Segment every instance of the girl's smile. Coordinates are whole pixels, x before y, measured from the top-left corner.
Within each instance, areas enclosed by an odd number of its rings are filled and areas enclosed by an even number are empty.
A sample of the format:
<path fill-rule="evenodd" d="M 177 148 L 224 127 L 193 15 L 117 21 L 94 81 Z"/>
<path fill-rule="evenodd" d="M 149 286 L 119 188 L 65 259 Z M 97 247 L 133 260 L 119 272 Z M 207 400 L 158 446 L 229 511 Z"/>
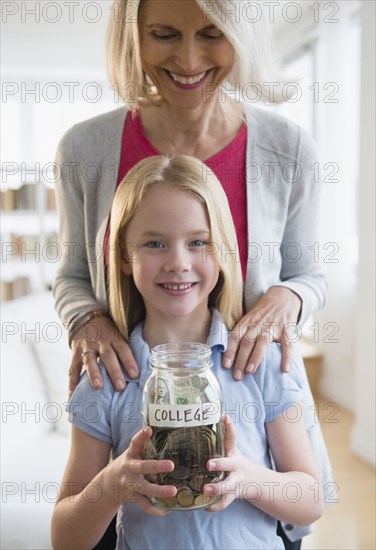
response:
<path fill-rule="evenodd" d="M 199 322 L 199 327 L 208 315 L 208 297 L 217 284 L 219 273 L 219 266 L 216 258 L 209 250 L 211 234 L 208 217 L 205 205 L 190 192 L 182 191 L 164 183 L 152 185 L 147 191 L 140 206 L 127 227 L 125 249 L 135 251 L 130 258 L 124 258 L 122 262 L 122 271 L 128 275 L 132 275 L 135 285 L 143 297 L 146 310 L 146 319 L 151 316 L 157 322 L 164 323 L 172 319 L 175 324 L 179 318 L 190 323 Z"/>

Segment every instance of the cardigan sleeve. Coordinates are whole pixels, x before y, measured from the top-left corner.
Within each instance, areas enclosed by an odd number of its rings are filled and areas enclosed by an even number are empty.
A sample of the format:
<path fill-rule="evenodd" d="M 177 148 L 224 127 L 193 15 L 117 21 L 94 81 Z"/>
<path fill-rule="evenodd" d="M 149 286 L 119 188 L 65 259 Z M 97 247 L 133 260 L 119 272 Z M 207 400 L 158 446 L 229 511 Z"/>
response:
<path fill-rule="evenodd" d="M 318 151 L 315 143 L 305 130 L 299 128 L 298 148 L 296 158 L 295 172 L 292 178 L 291 190 L 284 233 L 281 241 L 282 261 L 280 276 L 280 282 L 276 284 L 290 289 L 300 296 L 302 302 L 302 306 L 298 322 L 303 325 L 310 316 L 324 307 L 327 294 L 327 286 L 324 274 L 315 254 L 315 243 L 319 243 L 319 214 L 321 181 L 316 178 L 316 168 L 318 160 Z"/>
<path fill-rule="evenodd" d="M 60 226 L 59 233 L 61 256 L 54 288 L 55 303 L 58 314 L 65 324 L 69 324 L 73 319 L 90 311 L 100 308 L 108 311 L 105 280 L 103 240 L 117 181 L 123 129 L 127 111 L 125 106 L 115 110 L 79 123 L 65 133 L 59 144 L 56 159 L 58 172 L 56 180 L 56 194 Z"/>
<path fill-rule="evenodd" d="M 58 169 L 58 176 L 56 182 L 56 193 L 59 222 L 59 243 L 61 255 L 58 270 L 53 289 L 56 309 L 64 324 L 68 325 L 75 317 L 100 307 L 93 293 L 86 250 L 84 203 L 84 194 L 81 179 L 82 167 L 75 157 L 74 143 L 75 133 L 75 127 L 73 127 L 61 138 L 56 157 L 56 161 Z"/>

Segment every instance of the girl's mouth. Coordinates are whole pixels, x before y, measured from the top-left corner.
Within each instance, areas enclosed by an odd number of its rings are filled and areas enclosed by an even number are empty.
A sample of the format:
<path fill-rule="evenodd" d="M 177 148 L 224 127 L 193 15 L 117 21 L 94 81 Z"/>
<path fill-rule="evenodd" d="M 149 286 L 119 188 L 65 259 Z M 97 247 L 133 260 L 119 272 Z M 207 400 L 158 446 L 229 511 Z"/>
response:
<path fill-rule="evenodd" d="M 198 284 L 197 282 L 190 282 L 188 283 L 159 283 L 158 286 L 169 293 L 169 294 L 178 295 L 184 294 L 189 292 L 192 288 Z"/>

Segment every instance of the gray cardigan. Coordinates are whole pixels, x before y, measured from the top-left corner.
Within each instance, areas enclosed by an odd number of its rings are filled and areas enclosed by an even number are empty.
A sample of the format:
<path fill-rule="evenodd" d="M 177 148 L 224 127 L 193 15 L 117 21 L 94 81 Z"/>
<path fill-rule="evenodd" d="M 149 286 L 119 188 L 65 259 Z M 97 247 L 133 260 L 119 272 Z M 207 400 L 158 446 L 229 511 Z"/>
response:
<path fill-rule="evenodd" d="M 307 133 L 295 124 L 279 116 L 252 106 L 245 106 L 248 133 L 247 144 L 247 169 L 248 235 L 249 249 L 245 290 L 245 303 L 248 310 L 270 286 L 280 285 L 290 288 L 302 298 L 301 323 L 305 322 L 310 315 L 323 307 L 326 297 L 326 283 L 320 267 L 315 261 L 311 246 L 318 240 L 317 233 L 320 183 L 314 180 L 314 165 L 317 161 L 316 147 Z M 104 269 L 103 241 L 117 179 L 123 128 L 126 110 L 122 108 L 76 125 L 65 134 L 59 146 L 57 160 L 60 167 L 60 175 L 57 185 L 58 206 L 60 217 L 60 242 L 62 249 L 62 259 L 54 287 L 57 310 L 64 323 L 69 323 L 74 317 L 99 307 L 107 309 Z M 301 356 L 295 359 L 304 381 L 305 398 L 302 405 L 305 423 L 320 472 L 327 504 L 335 486 L 332 480 L 330 463 L 320 428 L 313 413 L 314 403 Z M 297 540 L 311 531 L 311 526 L 299 527 L 281 523 L 291 540 Z"/>
<path fill-rule="evenodd" d="M 248 257 L 245 287 L 245 304 L 248 311 L 268 288 L 277 285 L 288 287 L 302 298 L 300 323 L 304 324 L 308 317 L 323 307 L 326 299 L 326 284 L 321 268 L 315 261 L 312 245 L 318 241 L 318 224 L 320 183 L 315 181 L 314 165 L 317 161 L 317 149 L 311 137 L 300 127 L 284 118 L 260 108 L 244 105 L 248 132 L 246 177 L 248 210 Z M 74 318 L 99 307 L 107 309 L 104 269 L 103 238 L 116 186 L 124 121 L 127 111 L 124 107 L 75 125 L 64 135 L 59 145 L 57 156 L 59 171 L 56 187 L 60 226 L 60 243 L 62 255 L 54 287 L 57 310 L 63 322 L 67 324 Z"/>

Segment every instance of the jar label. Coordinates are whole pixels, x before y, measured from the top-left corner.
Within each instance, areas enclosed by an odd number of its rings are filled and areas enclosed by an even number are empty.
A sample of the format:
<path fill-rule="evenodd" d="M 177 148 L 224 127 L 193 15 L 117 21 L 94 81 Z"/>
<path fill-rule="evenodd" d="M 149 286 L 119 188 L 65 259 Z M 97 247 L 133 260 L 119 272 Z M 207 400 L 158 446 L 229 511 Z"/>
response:
<path fill-rule="evenodd" d="M 214 402 L 185 405 L 173 405 L 149 404 L 149 425 L 161 427 L 170 427 L 175 428 L 191 426 L 200 426 L 216 424 L 220 421 L 221 415 L 221 410 L 220 403 Z"/>

